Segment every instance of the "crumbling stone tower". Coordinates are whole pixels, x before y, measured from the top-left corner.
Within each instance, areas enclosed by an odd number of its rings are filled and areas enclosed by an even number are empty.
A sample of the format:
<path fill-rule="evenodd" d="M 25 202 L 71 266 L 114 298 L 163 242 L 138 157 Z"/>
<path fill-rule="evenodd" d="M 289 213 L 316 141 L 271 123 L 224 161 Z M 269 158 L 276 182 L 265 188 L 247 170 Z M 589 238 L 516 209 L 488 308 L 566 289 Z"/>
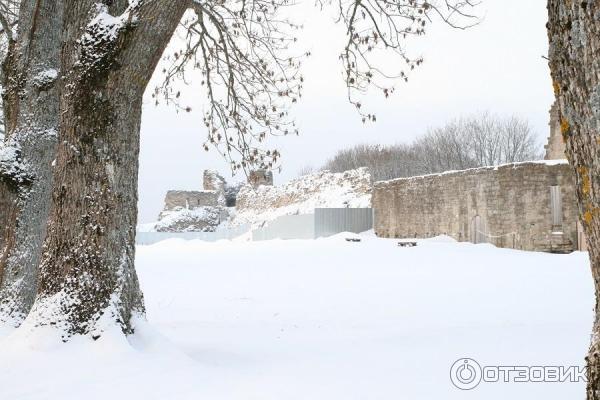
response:
<path fill-rule="evenodd" d="M 556 100 L 550 110 L 550 133 L 547 144 L 545 146 L 546 153 L 545 158 L 546 160 L 565 159 L 565 144 L 561 133 L 559 109 Z"/>
<path fill-rule="evenodd" d="M 248 183 L 255 189 L 262 185 L 273 186 L 273 176 L 272 172 L 264 169 L 259 169 L 251 171 L 248 177 Z"/>
<path fill-rule="evenodd" d="M 216 171 L 212 170 L 205 170 L 203 174 L 203 189 L 206 190 L 215 191 L 219 192 L 224 190 L 226 183 L 225 179 Z"/>

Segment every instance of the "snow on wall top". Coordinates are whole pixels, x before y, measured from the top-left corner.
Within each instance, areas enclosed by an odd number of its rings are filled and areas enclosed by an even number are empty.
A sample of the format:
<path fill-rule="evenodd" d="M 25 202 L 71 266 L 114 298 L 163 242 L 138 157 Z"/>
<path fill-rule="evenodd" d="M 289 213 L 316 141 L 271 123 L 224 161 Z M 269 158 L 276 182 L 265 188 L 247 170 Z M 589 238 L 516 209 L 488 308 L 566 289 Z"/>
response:
<path fill-rule="evenodd" d="M 307 214 L 314 213 L 314 208 L 341 208 L 348 207 L 355 208 L 370 207 L 372 187 L 370 174 L 366 167 L 341 173 L 334 173 L 323 171 L 292 180 L 282 186 L 261 186 L 254 190 L 251 186 L 244 186 L 238 194 L 236 207 L 237 211 L 231 225 L 237 225 L 249 223 L 256 226 L 284 215 Z"/>
<path fill-rule="evenodd" d="M 564 159 L 557 159 L 555 160 L 541 160 L 520 162 L 503 164 L 495 166 L 480 167 L 461 170 L 451 170 L 438 173 L 428 174 L 416 176 L 399 178 L 385 181 L 379 181 L 374 183 L 377 185 L 383 185 L 403 181 L 415 180 L 429 177 L 440 176 L 469 173 L 473 173 L 479 171 L 486 171 L 497 170 L 500 168 L 517 168 L 529 165 L 545 165 L 549 166 L 562 165 L 568 165 L 568 160 Z"/>

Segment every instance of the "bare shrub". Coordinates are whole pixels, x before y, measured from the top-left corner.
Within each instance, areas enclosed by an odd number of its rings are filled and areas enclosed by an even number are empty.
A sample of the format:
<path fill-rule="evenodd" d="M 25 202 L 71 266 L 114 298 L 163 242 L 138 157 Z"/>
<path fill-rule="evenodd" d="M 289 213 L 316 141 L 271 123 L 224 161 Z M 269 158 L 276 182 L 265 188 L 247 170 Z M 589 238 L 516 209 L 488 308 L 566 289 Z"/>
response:
<path fill-rule="evenodd" d="M 374 180 L 382 180 L 440 172 L 539 159 L 542 155 L 542 147 L 537 141 L 534 133 L 527 121 L 515 116 L 502 118 L 486 113 L 480 115 L 454 120 L 441 127 L 429 129 L 427 133 L 409 144 L 398 144 L 389 146 L 362 144 L 341 150 L 324 165 L 323 169 L 340 172 L 361 167 L 369 167 Z"/>

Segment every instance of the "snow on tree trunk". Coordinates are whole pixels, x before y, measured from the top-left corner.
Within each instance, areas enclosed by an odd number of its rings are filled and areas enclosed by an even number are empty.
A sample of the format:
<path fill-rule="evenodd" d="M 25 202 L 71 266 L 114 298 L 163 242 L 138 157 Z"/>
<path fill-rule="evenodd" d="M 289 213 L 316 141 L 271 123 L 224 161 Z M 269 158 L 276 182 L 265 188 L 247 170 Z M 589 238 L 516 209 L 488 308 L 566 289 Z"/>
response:
<path fill-rule="evenodd" d="M 36 300 L 28 319 L 33 325 L 56 325 L 65 339 L 74 334 L 100 335 L 106 324 L 118 323 L 126 334 L 132 331 L 131 316 L 145 312 L 134 266 L 140 119 L 143 93 L 158 61 L 188 5 L 185 1 L 162 0 L 127 2 L 113 2 L 110 8 L 91 1 L 72 0 L 66 2 L 61 70 L 68 71 L 60 83 L 60 129 L 48 228 L 40 270 L 40 280 Z"/>
<path fill-rule="evenodd" d="M 0 219 L 3 223 L 0 232 L 0 322 L 8 322 L 16 326 L 24 319 L 34 302 L 41 251 L 49 208 L 52 183 L 52 163 L 55 157 L 58 122 L 58 92 L 57 85 L 63 3 L 51 0 L 41 0 L 37 2 L 22 2 L 18 37 L 9 44 L 9 53 L 3 66 L 3 77 L 6 138 L 4 145 L 0 145 Z"/>
<path fill-rule="evenodd" d="M 549 17 L 548 32 L 550 45 L 549 56 L 555 93 L 559 102 L 561 118 L 561 129 L 566 145 L 566 154 L 575 171 L 577 182 L 577 193 L 581 217 L 587 238 L 593 279 L 595 283 L 596 300 L 595 319 L 587 361 L 589 379 L 587 389 L 587 399 L 600 399 L 600 308 L 598 302 L 600 298 L 600 111 L 600 58 L 597 53 L 600 46 L 600 3 L 591 1 L 578 1 L 548 0 Z"/>

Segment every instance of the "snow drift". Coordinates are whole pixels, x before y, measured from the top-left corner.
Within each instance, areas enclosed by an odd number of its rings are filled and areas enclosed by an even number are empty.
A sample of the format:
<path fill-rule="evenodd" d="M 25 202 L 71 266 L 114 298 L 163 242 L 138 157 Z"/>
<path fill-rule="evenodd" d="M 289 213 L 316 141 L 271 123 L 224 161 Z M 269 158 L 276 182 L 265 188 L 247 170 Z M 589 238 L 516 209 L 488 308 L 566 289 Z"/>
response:
<path fill-rule="evenodd" d="M 593 318 L 594 294 L 587 254 L 578 252 L 568 255 L 530 253 L 455 242 L 447 238 L 420 241 L 416 248 L 399 248 L 396 240 L 375 238 L 372 233 L 360 235 L 361 243 L 346 242 L 347 233 L 324 239 L 256 242 L 224 241 L 213 243 L 173 239 L 150 246 L 138 246 L 136 264 L 145 298 L 150 326 L 137 320 L 134 335 L 125 338 L 118 329 L 106 332 L 97 342 L 86 336 L 65 344 L 50 332 L 38 332 L 34 338 L 19 330 L 0 340 L 0 399 L 39 400 L 166 400 L 323 400 L 538 399 L 555 400 L 585 398 L 585 383 L 484 383 L 469 393 L 456 389 L 449 380 L 450 366 L 459 358 L 472 357 L 484 365 L 583 365 Z"/>

